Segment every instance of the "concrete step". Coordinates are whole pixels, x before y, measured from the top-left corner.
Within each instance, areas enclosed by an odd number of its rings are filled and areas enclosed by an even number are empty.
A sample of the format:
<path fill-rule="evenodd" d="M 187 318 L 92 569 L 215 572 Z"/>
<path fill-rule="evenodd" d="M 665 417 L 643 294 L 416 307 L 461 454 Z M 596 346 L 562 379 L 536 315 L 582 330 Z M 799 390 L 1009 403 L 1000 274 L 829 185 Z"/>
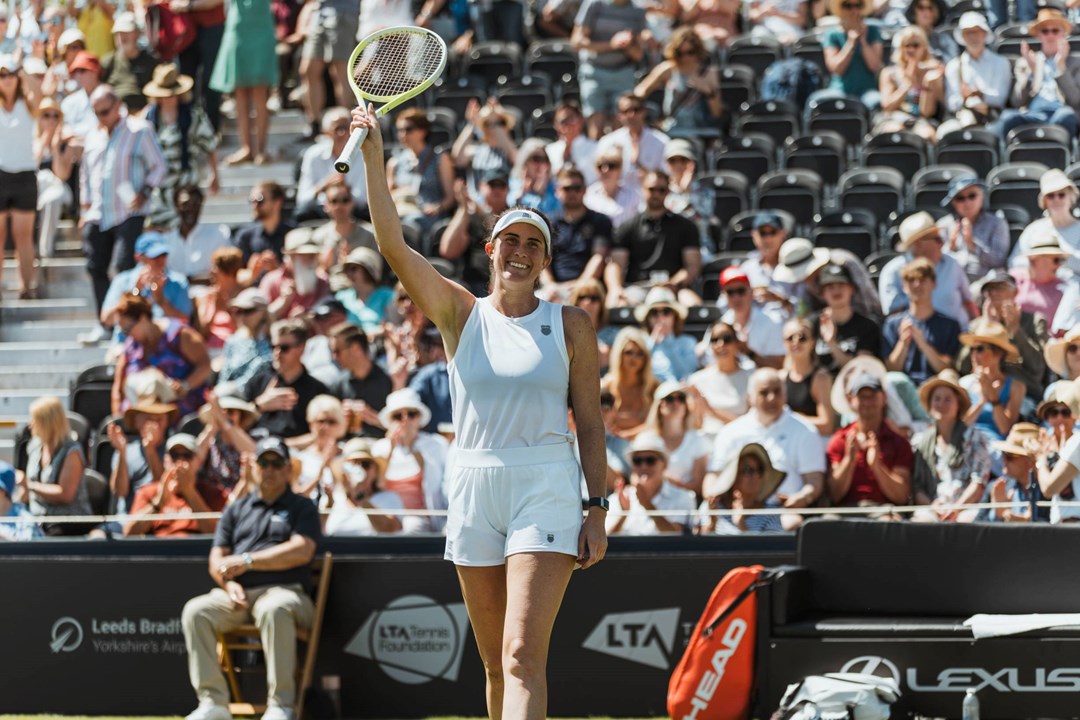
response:
<path fill-rule="evenodd" d="M 14 440 L 8 439 L 0 439 L 0 460 L 13 465 L 14 463 Z"/>
<path fill-rule="evenodd" d="M 86 270 L 86 262 L 84 258 L 80 257 L 61 257 L 45 258 L 38 261 L 38 277 L 39 285 L 52 297 L 58 296 L 63 286 L 85 285 L 87 289 L 91 287 L 89 277 Z M 18 287 L 17 262 L 13 259 L 6 259 L 3 266 L 3 289 L 13 289 Z"/>
<path fill-rule="evenodd" d="M 279 160 L 262 165 L 246 164 L 230 166 L 222 164 L 219 173 L 219 179 L 223 188 L 240 187 L 245 186 L 249 188 L 256 183 L 263 181 L 271 181 L 290 186 L 294 184 L 295 164 L 286 157 Z M 217 199 L 211 195 L 207 200 L 207 205 Z"/>
<path fill-rule="evenodd" d="M 31 365 L 24 365 L 5 367 L 0 367 L 0 392 L 12 389 L 50 387 L 70 387 L 71 383 L 85 368 L 94 363 L 68 363 L 63 364 Z M 0 357 L 3 353 L 3 344 L 0 344 Z M 104 351 L 99 348 L 99 353 L 103 357 Z"/>
<path fill-rule="evenodd" d="M 48 341 L 6 342 L 0 343 L 0 372 L 15 366 L 27 367 L 36 366 L 42 370 L 51 369 L 55 366 L 73 366 L 86 367 L 104 362 L 105 347 L 93 346 L 85 346 L 72 339 L 66 341 Z"/>
<path fill-rule="evenodd" d="M 0 343 L 20 343 L 71 342 L 80 334 L 92 330 L 97 324 L 92 318 L 82 321 L 60 320 L 45 320 L 0 324 Z"/>
<path fill-rule="evenodd" d="M 15 416 L 16 418 L 27 417 L 29 412 L 29 405 L 38 398 L 45 396 L 57 397 L 66 407 L 68 403 L 69 388 L 44 387 L 46 388 L 30 388 L 10 389 L 0 393 L 0 415 L 7 416 Z"/>
<path fill-rule="evenodd" d="M 18 301 L 0 306 L 0 315 L 4 324 L 11 324 L 26 321 L 51 320 L 60 320 L 94 322 L 97 315 L 92 301 L 78 298 L 59 298 L 50 299 Z"/>

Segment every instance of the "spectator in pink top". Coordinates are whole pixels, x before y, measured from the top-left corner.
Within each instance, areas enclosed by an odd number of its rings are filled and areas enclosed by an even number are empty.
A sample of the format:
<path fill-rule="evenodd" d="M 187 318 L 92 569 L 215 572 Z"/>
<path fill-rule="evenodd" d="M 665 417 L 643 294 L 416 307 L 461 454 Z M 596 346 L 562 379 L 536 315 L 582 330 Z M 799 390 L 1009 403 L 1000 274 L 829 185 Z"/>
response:
<path fill-rule="evenodd" d="M 1010 274 L 1016 280 L 1017 290 L 1016 301 L 1022 311 L 1041 315 L 1049 320 L 1053 318 L 1061 301 L 1067 282 L 1059 276 L 1059 270 L 1067 263 L 1068 255 L 1061 247 L 1055 233 L 1034 242 L 1022 254 L 1028 260 L 1027 267 L 1019 267 L 1012 269 Z"/>
<path fill-rule="evenodd" d="M 285 260 L 282 266 L 266 274 L 258 287 L 270 302 L 269 310 L 272 317 L 278 319 L 292 318 L 307 312 L 322 298 L 330 292 L 328 278 L 317 268 L 321 248 L 312 238 L 313 230 L 309 228 L 296 228 L 286 235 L 284 245 Z"/>

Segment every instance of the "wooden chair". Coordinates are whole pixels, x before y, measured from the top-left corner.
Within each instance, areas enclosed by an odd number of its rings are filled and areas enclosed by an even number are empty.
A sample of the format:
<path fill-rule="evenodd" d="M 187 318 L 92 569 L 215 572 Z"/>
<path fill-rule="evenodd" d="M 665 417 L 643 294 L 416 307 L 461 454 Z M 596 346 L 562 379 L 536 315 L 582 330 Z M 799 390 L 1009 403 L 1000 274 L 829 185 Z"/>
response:
<path fill-rule="evenodd" d="M 297 640 L 306 647 L 302 656 L 298 653 L 298 670 L 295 712 L 297 720 L 302 720 L 306 692 L 312 683 L 333 560 L 332 553 L 327 552 L 321 558 L 316 558 L 312 564 L 315 583 L 314 611 L 310 628 L 296 628 Z M 218 649 L 219 661 L 228 681 L 233 701 L 228 706 L 232 715 L 251 716 L 261 714 L 266 710 L 266 705 L 250 703 L 243 699 L 238 680 L 238 669 L 232 655 L 232 651 L 261 649 L 260 632 L 254 624 L 245 624 L 227 633 L 218 634 Z"/>

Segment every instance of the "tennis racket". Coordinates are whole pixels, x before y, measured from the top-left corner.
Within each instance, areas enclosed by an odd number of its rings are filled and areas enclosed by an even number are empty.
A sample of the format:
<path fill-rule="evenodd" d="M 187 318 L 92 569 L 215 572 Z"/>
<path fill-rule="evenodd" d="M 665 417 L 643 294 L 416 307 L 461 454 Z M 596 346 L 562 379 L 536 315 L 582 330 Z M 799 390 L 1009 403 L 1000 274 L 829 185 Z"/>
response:
<path fill-rule="evenodd" d="M 374 102 L 384 103 L 375 111 L 379 118 L 401 104 L 428 89 L 441 75 L 446 65 L 447 49 L 442 39 L 436 34 L 427 29 L 409 26 L 401 26 L 383 29 L 365 37 L 353 51 L 348 64 L 352 88 L 359 103 Z M 362 128 L 353 133 L 334 166 L 337 171 L 344 174 L 350 171 L 352 157 L 366 136 L 367 130 Z"/>

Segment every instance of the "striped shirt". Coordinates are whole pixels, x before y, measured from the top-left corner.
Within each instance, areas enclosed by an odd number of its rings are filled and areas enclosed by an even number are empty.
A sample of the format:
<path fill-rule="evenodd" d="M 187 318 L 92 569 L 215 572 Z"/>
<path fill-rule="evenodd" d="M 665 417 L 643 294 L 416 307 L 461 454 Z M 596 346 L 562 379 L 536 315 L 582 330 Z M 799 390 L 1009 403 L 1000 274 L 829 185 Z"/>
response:
<path fill-rule="evenodd" d="M 115 227 L 133 215 L 129 207 L 136 194 L 146 190 L 146 195 L 163 181 L 166 171 L 166 164 L 153 128 L 143 120 L 125 115 L 111 132 L 100 127 L 87 136 L 83 170 L 80 174 L 80 188 L 84 206 L 89 202 L 89 209 L 83 214 L 88 222 L 97 223 L 102 230 Z M 150 208 L 145 204 L 142 215 Z"/>

